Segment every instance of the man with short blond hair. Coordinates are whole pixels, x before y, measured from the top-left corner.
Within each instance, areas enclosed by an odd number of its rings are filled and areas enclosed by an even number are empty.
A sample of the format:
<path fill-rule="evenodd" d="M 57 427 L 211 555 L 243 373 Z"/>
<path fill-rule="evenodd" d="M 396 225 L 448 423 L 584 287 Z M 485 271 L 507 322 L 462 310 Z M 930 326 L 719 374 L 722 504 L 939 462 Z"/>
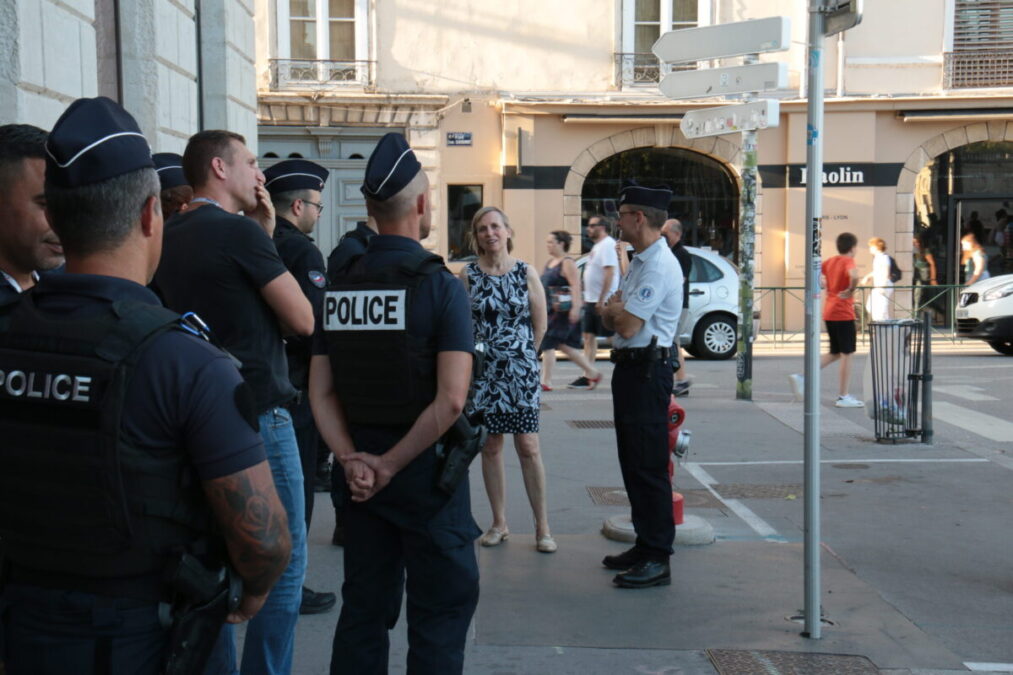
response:
<path fill-rule="evenodd" d="M 154 279 L 168 307 L 180 312 L 196 312 L 209 324 L 212 336 L 241 363 L 241 372 L 252 392 L 251 408 L 264 442 L 276 486 L 287 514 L 292 544 L 291 561 L 268 598 L 261 613 L 247 626 L 241 672 L 284 673 L 291 672 L 295 627 L 299 613 L 306 562 L 306 528 L 302 470 L 289 407 L 298 396 L 289 379 L 282 335 L 312 335 L 314 324 L 313 308 L 295 279 L 287 270 L 271 238 L 276 227 L 275 212 L 256 157 L 237 133 L 211 129 L 192 136 L 183 155 L 183 169 L 195 192 L 188 208 L 165 224 L 163 260 Z M 236 661 L 234 631 L 227 625 L 212 657 L 212 666 L 230 673 Z"/>

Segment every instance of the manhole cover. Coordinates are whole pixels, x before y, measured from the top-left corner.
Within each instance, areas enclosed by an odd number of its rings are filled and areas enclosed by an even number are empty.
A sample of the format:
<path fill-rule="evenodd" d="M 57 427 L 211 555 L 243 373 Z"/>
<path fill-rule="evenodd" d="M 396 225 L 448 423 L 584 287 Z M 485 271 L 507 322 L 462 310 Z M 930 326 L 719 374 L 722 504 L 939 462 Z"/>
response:
<path fill-rule="evenodd" d="M 570 427 L 578 429 L 614 429 L 614 422 L 611 420 L 567 420 L 566 422 Z"/>
<path fill-rule="evenodd" d="M 687 490 L 676 487 L 675 491 L 683 495 L 685 508 L 710 508 L 723 509 L 724 505 L 710 491 L 703 489 L 699 489 Z"/>
<path fill-rule="evenodd" d="M 629 506 L 630 504 L 624 487 L 606 487 L 588 486 L 587 489 L 590 497 L 593 504 L 611 506 Z"/>
<path fill-rule="evenodd" d="M 876 675 L 880 672 L 865 656 L 829 654 L 822 654 L 768 651 L 711 650 L 707 650 L 708 656 L 720 675 L 752 675 L 756 674 L 773 675 Z"/>
<path fill-rule="evenodd" d="M 712 488 L 724 498 L 735 499 L 787 499 L 793 497 L 801 499 L 804 493 L 803 484 L 730 484 L 715 484 Z"/>

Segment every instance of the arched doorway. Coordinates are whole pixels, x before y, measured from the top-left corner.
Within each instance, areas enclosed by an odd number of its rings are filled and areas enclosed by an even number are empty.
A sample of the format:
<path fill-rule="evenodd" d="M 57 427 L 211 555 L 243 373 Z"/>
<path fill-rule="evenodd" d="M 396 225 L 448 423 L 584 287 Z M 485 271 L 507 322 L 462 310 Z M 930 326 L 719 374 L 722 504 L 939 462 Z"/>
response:
<path fill-rule="evenodd" d="M 988 254 L 988 269 L 991 275 L 1013 273 L 1013 229 L 1009 224 L 1009 215 L 1013 213 L 1013 142 L 988 140 L 976 142 L 952 148 L 930 160 L 918 174 L 915 183 L 914 233 L 935 257 L 937 272 L 936 280 L 941 284 L 960 284 L 965 282 L 961 267 L 960 237 L 967 232 L 973 232 Z"/>
<path fill-rule="evenodd" d="M 704 154 L 683 148 L 642 147 L 622 151 L 599 162 L 588 173 L 581 189 L 581 210 L 582 224 L 592 215 L 608 215 L 615 219 L 617 209 L 615 201 L 624 180 L 632 178 L 645 185 L 667 184 L 675 194 L 669 206 L 669 214 L 681 220 L 684 226 L 684 241 L 690 246 L 709 247 L 729 258 L 736 258 L 739 189 L 733 173 L 721 162 Z"/>

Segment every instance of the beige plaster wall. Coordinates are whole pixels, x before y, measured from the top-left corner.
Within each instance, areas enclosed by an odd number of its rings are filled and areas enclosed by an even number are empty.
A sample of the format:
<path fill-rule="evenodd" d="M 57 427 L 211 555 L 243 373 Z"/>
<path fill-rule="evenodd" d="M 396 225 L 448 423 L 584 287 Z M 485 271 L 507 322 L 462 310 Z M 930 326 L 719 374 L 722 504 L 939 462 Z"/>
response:
<path fill-rule="evenodd" d="M 372 4 L 377 14 L 375 44 L 378 77 L 377 88 L 382 91 L 440 93 L 491 90 L 530 91 L 604 91 L 612 88 L 613 73 L 612 58 L 616 22 L 614 2 L 516 0 L 512 2 L 490 3 L 483 0 L 400 0 Z"/>

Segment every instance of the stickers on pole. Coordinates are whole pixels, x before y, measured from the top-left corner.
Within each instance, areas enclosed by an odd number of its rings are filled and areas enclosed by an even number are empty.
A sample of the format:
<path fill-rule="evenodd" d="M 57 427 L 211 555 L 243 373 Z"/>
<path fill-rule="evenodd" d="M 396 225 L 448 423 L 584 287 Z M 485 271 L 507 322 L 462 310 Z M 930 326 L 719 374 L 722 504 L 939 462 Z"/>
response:
<path fill-rule="evenodd" d="M 736 132 L 758 130 L 779 126 L 779 101 L 765 99 L 760 101 L 689 111 L 681 120 L 680 129 L 687 138 L 692 139 Z"/>

